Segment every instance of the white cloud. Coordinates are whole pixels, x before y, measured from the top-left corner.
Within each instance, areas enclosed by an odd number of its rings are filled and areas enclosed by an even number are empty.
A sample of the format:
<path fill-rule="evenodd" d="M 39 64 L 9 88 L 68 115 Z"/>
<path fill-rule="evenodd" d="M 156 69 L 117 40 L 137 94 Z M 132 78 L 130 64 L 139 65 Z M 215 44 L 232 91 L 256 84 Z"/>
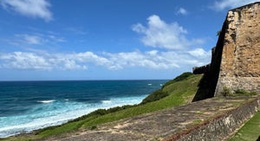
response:
<path fill-rule="evenodd" d="M 59 53 L 59 54 L 43 52 L 14 52 L 5 54 L 0 52 L 0 68 L 17 69 L 43 70 L 85 70 L 89 68 L 89 66 L 98 66 L 103 67 L 110 70 L 114 70 L 132 68 L 140 68 L 138 67 L 153 69 L 172 69 L 177 68 L 199 66 L 208 63 L 210 58 L 210 53 L 200 48 L 189 52 L 183 51 L 168 51 L 162 52 L 155 50 L 144 52 L 137 51 L 129 52 L 111 53 L 105 52 L 99 55 L 92 52 L 72 53 L 63 54 Z"/>
<path fill-rule="evenodd" d="M 37 55 L 33 53 L 21 52 L 12 52 L 14 53 L 6 54 L 1 54 L 0 60 L 5 62 L 1 65 L 2 68 L 6 68 L 23 69 L 28 69 L 43 70 L 47 70 L 51 69 L 52 66 L 48 63 L 44 57 Z"/>
<path fill-rule="evenodd" d="M 139 23 L 134 25 L 132 28 L 133 30 L 134 31 L 142 35 L 141 41 L 145 44 L 144 45 L 153 47 L 169 49 L 180 50 L 186 49 L 188 47 L 192 45 L 197 44 L 199 39 L 188 40 L 186 37 L 187 32 L 188 33 L 186 29 L 185 29 L 176 22 L 171 23 L 167 23 L 160 19 L 160 17 L 156 15 L 151 15 L 148 19 L 147 27 L 146 27 Z"/>
<path fill-rule="evenodd" d="M 41 51 L 33 49 L 27 52 L 20 52 L 0 53 L 0 68 L 5 69 L 14 69 L 37 70 L 46 70 L 50 71 L 57 70 L 86 70 L 96 66 L 105 68 L 111 70 L 115 70 L 131 68 L 162 69 L 191 68 L 194 66 L 199 66 L 208 63 L 210 60 L 210 51 L 206 51 L 201 48 L 196 48 L 190 49 L 190 45 L 196 45 L 200 44 L 204 41 L 200 39 L 195 39 L 189 40 L 186 38 L 187 30 L 182 27 L 177 23 L 167 23 L 161 20 L 159 16 L 153 15 L 148 18 L 147 28 L 141 24 L 137 24 L 133 26 L 133 30 L 143 35 L 142 41 L 145 45 L 157 48 L 164 48 L 164 50 L 151 50 L 144 52 L 138 51 L 113 53 L 105 52 L 99 54 L 92 52 L 66 53 L 49 53 L 46 51 Z M 38 34 L 22 34 L 16 35 L 20 41 L 16 43 L 24 43 L 34 45 L 45 45 L 50 42 L 64 42 L 65 40 L 57 36 L 57 34 Z"/>
<path fill-rule="evenodd" d="M 57 42 L 65 42 L 67 41 L 63 38 L 52 35 L 48 35 L 47 37 L 51 40 Z"/>
<path fill-rule="evenodd" d="M 21 34 L 17 34 L 16 36 L 18 37 L 20 41 L 28 44 L 37 45 L 41 44 L 43 41 L 44 40 L 40 37 L 35 35 Z"/>
<path fill-rule="evenodd" d="M 30 34 L 25 33 L 27 34 L 17 34 L 10 38 L 5 40 L 8 43 L 12 45 L 18 46 L 29 45 L 50 45 L 60 43 L 66 42 L 67 41 L 63 38 L 52 34 L 46 34 L 34 33 Z"/>
<path fill-rule="evenodd" d="M 189 54 L 195 57 L 201 58 L 199 57 L 204 58 L 206 56 L 210 56 L 211 52 L 209 51 L 205 51 L 205 50 L 201 48 L 197 48 L 195 49 L 187 52 L 189 53 Z"/>
<path fill-rule="evenodd" d="M 155 50 L 144 52 L 134 51 L 136 52 L 125 52 L 113 54 L 109 54 L 109 60 L 111 60 L 116 67 L 114 68 L 123 69 L 121 68 L 132 67 L 142 67 L 154 69 L 172 69 L 177 68 L 188 67 L 199 66 L 208 63 L 210 58 L 210 52 L 207 52 L 202 49 L 201 48 L 199 52 L 203 52 L 197 56 L 189 53 L 185 51 L 168 51 L 162 52 Z"/>
<path fill-rule="evenodd" d="M 233 8 L 245 5 L 250 3 L 257 2 L 259 1 L 257 0 L 218 0 L 217 2 L 216 0 L 213 6 L 214 9 L 218 11 L 223 10 L 227 8 Z"/>
<path fill-rule="evenodd" d="M 185 9 L 181 7 L 177 10 L 176 14 L 179 15 L 187 15 L 188 13 L 189 12 Z"/>
<path fill-rule="evenodd" d="M 52 20 L 52 14 L 48 8 L 51 6 L 49 2 L 46 0 L 1 0 L 0 2 L 2 6 L 6 9 L 17 12 L 18 13 L 25 16 L 37 18 L 41 18 L 45 20 L 45 21 L 49 21 Z"/>

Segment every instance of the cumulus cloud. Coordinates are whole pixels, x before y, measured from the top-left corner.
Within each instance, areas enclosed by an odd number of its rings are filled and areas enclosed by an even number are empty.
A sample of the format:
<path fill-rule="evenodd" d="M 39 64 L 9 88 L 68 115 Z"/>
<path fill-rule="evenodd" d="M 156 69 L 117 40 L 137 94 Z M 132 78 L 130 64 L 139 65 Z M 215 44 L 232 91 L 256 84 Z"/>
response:
<path fill-rule="evenodd" d="M 148 20 L 147 27 L 146 27 L 139 23 L 134 25 L 133 24 L 132 30 L 142 35 L 141 41 L 145 44 L 144 45 L 153 47 L 169 49 L 180 50 L 184 49 L 192 45 L 199 43 L 197 41 L 202 39 L 197 39 L 189 40 L 186 38 L 187 30 L 185 29 L 176 22 L 171 23 L 167 23 L 163 21 L 160 17 L 156 15 L 152 15 L 146 20 Z"/>
<path fill-rule="evenodd" d="M 181 7 L 177 10 L 176 14 L 179 15 L 187 15 L 188 13 L 189 12 L 185 9 Z"/>
<path fill-rule="evenodd" d="M 122 69 L 128 67 L 141 67 L 155 69 L 168 69 L 179 68 L 180 66 L 174 61 L 166 56 L 163 56 L 163 53 L 154 50 L 152 51 L 145 52 L 143 53 L 138 51 L 132 52 L 124 52 L 113 54 L 109 53 L 107 54 L 109 58 L 113 63 L 114 64 L 113 67 L 115 69 Z"/>
<path fill-rule="evenodd" d="M 130 52 L 121 52 L 115 53 L 105 52 L 97 54 L 93 52 L 65 53 L 49 53 L 45 51 L 30 50 L 30 52 L 20 52 L 0 53 L 0 68 L 11 69 L 49 70 L 85 70 L 97 66 L 105 68 L 109 70 L 117 70 L 131 68 L 161 69 L 189 68 L 206 64 L 210 61 L 211 52 L 207 51 L 202 48 L 190 48 L 191 45 L 196 45 L 200 44 L 204 41 L 200 39 L 189 40 L 186 38 L 187 30 L 175 22 L 173 23 L 167 23 L 162 20 L 156 14 L 148 18 L 147 28 L 141 24 L 137 24 L 133 26 L 133 30 L 143 35 L 142 41 L 145 45 L 157 48 L 165 48 L 162 50 L 155 49 L 143 52 L 138 50 Z M 60 38 L 53 35 L 31 34 L 19 34 L 22 41 L 28 44 L 40 44 L 50 41 L 48 40 L 59 41 L 64 41 Z"/>
<path fill-rule="evenodd" d="M 258 2 L 258 0 L 218 0 L 217 2 L 216 0 L 213 6 L 214 9 L 218 11 L 219 11 L 223 10 L 227 8 L 233 8 L 245 5 L 246 4 L 252 3 L 254 2 Z"/>
<path fill-rule="evenodd" d="M 99 55 L 92 52 L 70 53 L 64 54 L 66 53 L 53 53 L 53 54 L 45 52 L 19 52 L 5 53 L 0 53 L 0 68 L 13 69 L 39 70 L 85 70 L 89 68 L 89 66 L 100 66 L 110 70 L 116 70 L 129 68 L 140 67 L 154 69 L 171 69 L 184 67 L 188 67 L 199 66 L 209 62 L 210 52 L 205 51 L 202 49 L 196 49 L 190 52 L 180 51 L 171 51 L 161 52 L 157 50 L 153 50 L 145 52 L 136 51 L 130 52 L 111 53 L 105 52 Z"/>
<path fill-rule="evenodd" d="M 206 51 L 202 48 L 196 48 L 196 49 L 188 51 L 189 54 L 195 57 L 200 58 L 204 58 L 205 56 L 209 56 L 210 54 L 210 52 L 208 51 Z"/>
<path fill-rule="evenodd" d="M 3 7 L 8 10 L 17 12 L 18 13 L 25 16 L 37 18 L 41 18 L 45 20 L 45 21 L 49 21 L 52 20 L 52 14 L 49 9 L 49 7 L 52 5 L 46 0 L 1 0 L 0 2 L 2 6 Z"/>
<path fill-rule="evenodd" d="M 152 50 L 144 52 L 136 51 L 131 52 L 111 53 L 105 53 L 107 60 L 109 60 L 111 65 L 109 67 L 113 69 L 123 69 L 129 67 L 141 67 L 153 69 L 172 69 L 186 67 L 200 66 L 209 62 L 210 60 L 211 53 L 210 51 L 206 51 L 201 48 L 200 49 L 196 49 L 191 51 L 192 52 L 182 51 L 164 51 Z M 196 55 L 195 56 L 196 52 L 201 54 Z"/>
<path fill-rule="evenodd" d="M 6 54 L 1 54 L 0 60 L 5 62 L 3 62 L 1 63 L 1 67 L 3 68 L 7 68 L 24 69 L 32 69 L 43 70 L 47 70 L 51 69 L 52 66 L 49 64 L 43 56 L 40 56 L 33 53 L 21 52 L 12 52 L 14 53 Z"/>

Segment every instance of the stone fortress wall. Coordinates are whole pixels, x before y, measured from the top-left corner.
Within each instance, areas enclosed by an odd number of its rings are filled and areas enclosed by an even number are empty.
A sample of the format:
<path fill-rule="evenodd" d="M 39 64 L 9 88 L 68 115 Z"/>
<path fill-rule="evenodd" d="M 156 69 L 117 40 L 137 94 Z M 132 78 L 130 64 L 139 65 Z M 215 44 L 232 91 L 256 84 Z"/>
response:
<path fill-rule="evenodd" d="M 233 90 L 242 89 L 249 91 L 260 92 L 260 2 L 251 4 L 238 8 L 229 11 L 226 20 L 227 28 L 225 32 L 224 38 L 224 42 L 222 52 L 222 56 L 219 75 L 219 79 L 216 88 L 215 95 L 225 87 L 229 88 Z"/>
<path fill-rule="evenodd" d="M 233 91 L 241 89 L 252 92 L 260 92 L 260 2 L 255 3 L 249 4 L 229 11 L 226 18 L 221 31 L 219 37 L 216 47 L 212 49 L 212 58 L 210 64 L 202 67 L 197 67 L 193 69 L 193 73 L 204 73 L 204 85 L 203 92 L 207 93 L 207 97 L 219 96 L 225 87 Z"/>

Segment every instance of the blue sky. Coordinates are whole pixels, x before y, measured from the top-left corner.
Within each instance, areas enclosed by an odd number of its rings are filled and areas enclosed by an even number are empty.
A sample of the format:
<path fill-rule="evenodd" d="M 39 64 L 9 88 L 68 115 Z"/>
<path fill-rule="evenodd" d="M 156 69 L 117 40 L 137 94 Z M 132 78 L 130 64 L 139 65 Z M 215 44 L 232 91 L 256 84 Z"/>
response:
<path fill-rule="evenodd" d="M 12 0 L 0 0 L 0 80 L 87 80 L 120 79 L 170 79 L 185 71 L 191 71 L 193 66 L 199 66 L 210 62 L 211 53 L 211 49 L 217 42 L 216 32 L 221 29 L 226 13 L 229 9 L 256 1 L 252 0 L 201 0 L 199 1 L 177 0 L 101 0 Z"/>

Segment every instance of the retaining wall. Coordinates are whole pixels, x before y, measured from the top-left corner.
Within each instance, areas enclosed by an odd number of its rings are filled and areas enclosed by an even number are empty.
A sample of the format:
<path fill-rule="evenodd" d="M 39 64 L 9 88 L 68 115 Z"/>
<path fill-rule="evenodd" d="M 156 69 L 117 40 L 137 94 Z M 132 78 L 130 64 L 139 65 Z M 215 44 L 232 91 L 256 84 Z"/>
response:
<path fill-rule="evenodd" d="M 260 110 L 260 97 L 259 97 L 254 100 L 247 103 L 237 108 L 227 112 L 225 114 L 215 117 L 213 120 L 207 121 L 188 131 L 184 131 L 167 139 L 164 140 L 166 141 L 176 141 L 174 140 L 183 141 L 193 141 L 198 140 L 203 141 L 221 141 L 226 139 L 229 137 L 247 121 L 258 111 Z"/>

